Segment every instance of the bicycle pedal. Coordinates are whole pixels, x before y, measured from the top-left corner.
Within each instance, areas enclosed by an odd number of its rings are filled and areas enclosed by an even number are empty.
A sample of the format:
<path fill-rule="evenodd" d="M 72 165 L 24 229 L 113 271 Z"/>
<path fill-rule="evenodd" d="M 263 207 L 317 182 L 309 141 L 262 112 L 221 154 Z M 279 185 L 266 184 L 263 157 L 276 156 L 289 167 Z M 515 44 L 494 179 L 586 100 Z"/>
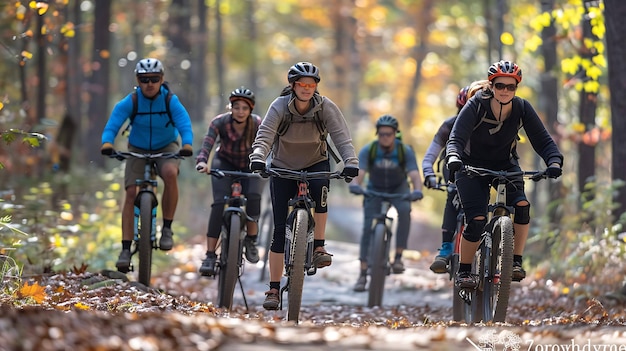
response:
<path fill-rule="evenodd" d="M 308 276 L 310 276 L 315 275 L 317 271 L 317 267 L 313 266 L 314 267 L 310 267 L 306 272 Z"/>

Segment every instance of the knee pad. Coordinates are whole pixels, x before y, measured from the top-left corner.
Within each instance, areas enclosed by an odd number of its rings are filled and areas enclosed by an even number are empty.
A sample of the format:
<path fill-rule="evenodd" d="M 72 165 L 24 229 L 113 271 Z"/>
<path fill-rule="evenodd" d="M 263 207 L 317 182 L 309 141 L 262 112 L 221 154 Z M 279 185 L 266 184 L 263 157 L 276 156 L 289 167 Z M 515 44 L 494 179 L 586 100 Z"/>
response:
<path fill-rule="evenodd" d="M 521 205 L 523 206 L 515 205 L 514 207 L 515 211 L 514 218 L 514 223 L 519 224 L 529 224 L 530 220 L 530 204 L 526 204 L 528 205 Z"/>
<path fill-rule="evenodd" d="M 479 241 L 484 230 L 484 228 L 487 223 L 487 219 L 472 219 L 467 225 L 463 233 L 463 237 L 470 242 L 477 242 Z"/>

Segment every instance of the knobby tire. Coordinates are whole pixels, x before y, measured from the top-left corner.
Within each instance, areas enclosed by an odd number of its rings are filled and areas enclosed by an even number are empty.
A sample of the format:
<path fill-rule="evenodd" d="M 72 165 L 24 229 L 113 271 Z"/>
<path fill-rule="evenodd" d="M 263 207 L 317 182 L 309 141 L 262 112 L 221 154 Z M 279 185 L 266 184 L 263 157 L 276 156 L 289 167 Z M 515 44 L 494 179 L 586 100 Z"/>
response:
<path fill-rule="evenodd" d="M 514 233 L 513 224 L 510 217 L 500 217 L 494 227 L 494 232 L 501 238 L 499 248 L 499 259 L 494 261 L 497 265 L 496 269 L 500 271 L 499 283 L 494 291 L 492 296 L 494 300 L 493 305 L 494 309 L 493 320 L 496 322 L 505 322 L 507 311 L 510 293 L 512 278 L 513 265 Z"/>
<path fill-rule="evenodd" d="M 290 251 L 286 253 L 292 256 L 290 261 L 292 265 L 289 270 L 288 284 L 288 320 L 298 322 L 299 315 L 302 301 L 302 296 L 305 272 L 306 253 L 307 243 L 307 237 L 309 214 L 305 209 L 298 209 L 296 215 L 293 228 Z"/>
<path fill-rule="evenodd" d="M 259 236 L 261 243 L 265 249 L 263 256 L 263 266 L 260 272 L 260 276 L 259 281 L 264 281 L 268 269 L 267 267 L 270 249 L 273 237 L 273 214 L 271 209 L 266 209 L 268 210 L 264 210 L 262 215 L 258 222 Z"/>
<path fill-rule="evenodd" d="M 388 269 L 388 250 L 386 233 L 387 227 L 382 223 L 378 223 L 374 228 L 371 244 L 371 252 L 370 275 L 371 279 L 369 287 L 368 304 L 369 307 L 380 306 L 382 305 L 383 296 L 385 284 L 385 280 Z"/>
<path fill-rule="evenodd" d="M 241 226 L 241 217 L 233 212 L 230 216 L 230 226 L 228 230 L 228 236 L 227 240 L 223 242 L 227 247 L 222 246 L 222 255 L 226 254 L 226 257 L 221 257 L 222 266 L 220 267 L 219 280 L 219 290 L 218 307 L 230 310 L 232 307 L 234 292 L 239 273 L 240 248 Z"/>
<path fill-rule="evenodd" d="M 462 289 L 453 284 L 453 297 L 452 295 L 453 303 L 453 321 L 463 321 L 470 322 L 468 316 L 466 316 L 466 309 L 467 305 L 460 295 Z M 449 267 L 449 271 L 450 277 L 453 282 L 459 267 L 460 254 L 456 252 L 458 251 L 456 246 L 460 245 L 460 238 L 462 235 L 464 226 L 461 222 L 461 224 L 457 224 L 457 228 L 455 233 L 453 237 L 454 238 L 453 243 L 454 248 L 450 260 Z"/>
<path fill-rule="evenodd" d="M 140 209 L 139 228 L 139 244 L 138 248 L 139 254 L 138 282 L 146 286 L 150 286 L 151 274 L 152 254 L 153 244 L 151 236 L 152 224 L 152 212 L 153 200 L 152 195 L 148 192 L 140 194 L 140 200 L 139 205 Z"/>

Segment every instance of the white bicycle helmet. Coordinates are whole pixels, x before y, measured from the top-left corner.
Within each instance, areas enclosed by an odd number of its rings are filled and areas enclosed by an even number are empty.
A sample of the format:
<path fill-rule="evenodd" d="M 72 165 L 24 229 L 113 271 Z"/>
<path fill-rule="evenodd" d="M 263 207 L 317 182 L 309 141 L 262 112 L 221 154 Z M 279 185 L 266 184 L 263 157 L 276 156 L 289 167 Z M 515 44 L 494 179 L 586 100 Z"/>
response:
<path fill-rule="evenodd" d="M 135 73 L 136 75 L 145 74 L 155 73 L 162 74 L 164 73 L 164 68 L 162 64 L 158 59 L 152 58 L 144 58 L 139 61 L 136 66 Z"/>

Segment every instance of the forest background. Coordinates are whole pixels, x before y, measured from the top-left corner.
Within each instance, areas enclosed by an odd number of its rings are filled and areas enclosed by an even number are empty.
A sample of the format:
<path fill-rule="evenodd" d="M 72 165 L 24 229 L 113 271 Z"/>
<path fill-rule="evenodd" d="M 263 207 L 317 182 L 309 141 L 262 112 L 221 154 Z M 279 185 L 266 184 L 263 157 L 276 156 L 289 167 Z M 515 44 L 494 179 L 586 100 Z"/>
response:
<path fill-rule="evenodd" d="M 570 284 L 602 282 L 607 286 L 619 286 L 624 276 L 624 245 L 620 217 L 626 207 L 626 192 L 620 191 L 626 176 L 626 152 L 612 135 L 623 135 L 626 125 L 622 117 L 626 112 L 625 25 L 626 3 L 618 0 L 468 1 L 442 0 L 320 0 L 316 1 L 222 0 L 85 1 L 55 0 L 47 1 L 7 1 L 0 9 L 0 129 L 5 142 L 0 147 L 0 183 L 3 253 L 16 257 L 27 274 L 39 274 L 79 266 L 85 262 L 97 269 L 112 266 L 119 247 L 121 165 L 99 155 L 100 135 L 114 104 L 131 91 L 135 83 L 133 68 L 142 57 L 157 57 L 164 62 L 167 80 L 188 110 L 194 124 L 194 149 L 198 149 L 211 117 L 225 111 L 229 92 L 243 85 L 256 92 L 255 112 L 261 115 L 286 84 L 287 69 L 297 61 L 311 61 L 320 67 L 322 80 L 318 90 L 339 104 L 352 130 L 357 149 L 374 137 L 373 123 L 381 114 L 392 114 L 400 119 L 404 140 L 416 149 L 419 162 L 442 120 L 455 114 L 457 91 L 474 80 L 485 79 L 488 65 L 501 59 L 516 61 L 525 74 L 517 94 L 532 103 L 565 155 L 564 175 L 559 181 L 528 184 L 535 218 L 528 261 Z M 204 233 L 210 202 L 209 180 L 193 172 L 193 161 L 183 161 L 176 233 L 183 238 Z M 415 209 L 429 214 L 434 225 L 439 225 L 444 194 L 430 193 Z M 526 169 L 543 168 L 522 132 L 519 149 Z M 124 137 L 118 137 L 118 147 L 125 147 Z M 347 194 L 341 184 L 335 194 Z"/>

